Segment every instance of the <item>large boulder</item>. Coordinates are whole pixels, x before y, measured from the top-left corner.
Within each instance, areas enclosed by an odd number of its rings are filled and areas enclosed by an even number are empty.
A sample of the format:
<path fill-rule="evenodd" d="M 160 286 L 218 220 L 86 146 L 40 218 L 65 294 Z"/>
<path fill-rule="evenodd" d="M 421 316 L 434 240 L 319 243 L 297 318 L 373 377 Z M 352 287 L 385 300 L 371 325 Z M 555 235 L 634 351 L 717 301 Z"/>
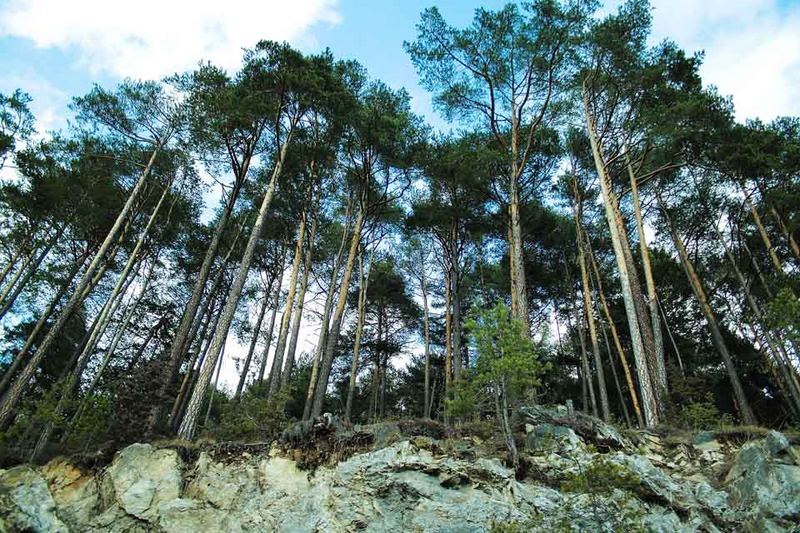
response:
<path fill-rule="evenodd" d="M 730 493 L 733 505 L 747 509 L 759 509 L 761 514 L 771 515 L 783 519 L 800 521 L 800 464 L 796 463 L 788 440 L 784 435 L 773 431 L 764 439 L 745 444 L 737 454 L 725 479 L 725 484 Z"/>
<path fill-rule="evenodd" d="M 179 460 L 176 452 L 171 449 L 157 449 L 149 444 L 132 444 L 118 453 L 106 473 L 106 478 L 110 483 L 116 503 L 128 514 L 145 521 L 152 522 L 156 520 L 160 503 L 176 499 L 180 496 L 182 481 L 182 477 Z"/>
<path fill-rule="evenodd" d="M 0 531 L 26 531 L 54 533 L 68 532 L 69 530 L 57 515 L 56 510 L 56 504 L 48 488 L 47 483 L 41 474 L 27 465 L 22 465 L 3 472 L 0 476 Z"/>
<path fill-rule="evenodd" d="M 68 524 L 71 529 L 79 529 L 88 524 L 96 513 L 100 502 L 98 483 L 94 476 L 81 470 L 69 461 L 57 459 L 42 467 L 41 472 L 48 484 L 50 492 L 58 509 L 59 516 Z"/>

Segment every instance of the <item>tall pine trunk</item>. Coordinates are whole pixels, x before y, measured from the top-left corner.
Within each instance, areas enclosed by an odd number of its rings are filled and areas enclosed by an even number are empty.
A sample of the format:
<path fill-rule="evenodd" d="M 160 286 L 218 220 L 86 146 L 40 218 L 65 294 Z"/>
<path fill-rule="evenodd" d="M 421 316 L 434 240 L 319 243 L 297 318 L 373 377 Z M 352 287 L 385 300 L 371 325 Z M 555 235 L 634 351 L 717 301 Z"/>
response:
<path fill-rule="evenodd" d="M 338 342 L 347 299 L 350 282 L 361 237 L 361 232 L 365 217 L 363 201 L 356 218 L 347 259 L 341 284 L 337 304 L 331 322 L 330 330 L 327 336 L 325 348 L 320 364 L 318 380 L 315 386 L 313 401 L 309 416 L 316 417 L 321 415 L 334 355 Z"/>
<path fill-rule="evenodd" d="M 303 274 L 300 283 L 300 289 L 295 302 L 295 307 L 290 339 L 287 351 L 285 366 L 282 376 L 281 383 L 281 388 L 286 387 L 293 371 L 300 327 L 303 314 L 305 297 L 308 285 L 309 274 L 312 266 L 314 241 L 316 236 L 318 217 L 315 211 L 313 216 L 312 225 L 308 237 L 308 242 L 303 267 Z"/>
<path fill-rule="evenodd" d="M 607 172 L 593 118 L 590 112 L 587 93 L 584 87 L 584 111 L 588 135 L 601 189 L 605 213 L 609 227 L 615 257 L 617 264 L 633 350 L 635 365 L 639 381 L 644 418 L 646 426 L 656 426 L 659 421 L 659 408 L 650 374 L 640 327 L 641 318 L 638 314 L 634 293 L 631 282 L 631 275 L 623 246 L 622 239 L 628 237 L 621 234 L 616 210 L 616 198 L 611 188 L 611 182 Z"/>
<path fill-rule="evenodd" d="M 345 419 L 349 421 L 352 413 L 352 406 L 356 384 L 357 372 L 360 355 L 361 340 L 364 326 L 365 316 L 366 295 L 368 280 L 368 275 L 365 275 L 364 266 L 363 249 L 359 255 L 359 286 L 357 318 L 352 361 L 350 371 L 348 391 L 345 412 Z"/>
<path fill-rule="evenodd" d="M 0 428 L 7 427 L 11 420 L 15 409 L 30 380 L 71 316 L 84 301 L 84 292 L 103 263 L 107 258 L 107 252 L 116 241 L 123 228 L 127 223 L 144 187 L 162 144 L 157 143 L 142 173 L 130 193 L 123 207 L 92 261 L 83 274 L 72 295 L 40 344 L 36 352 L 21 371 L 0 402 Z"/>
<path fill-rule="evenodd" d="M 233 398 L 234 402 L 240 399 L 247 377 L 254 352 L 260 336 L 261 328 L 269 303 L 269 290 L 271 287 L 271 282 L 264 296 L 264 300 L 260 308 L 254 328 L 252 337 L 239 379 L 237 385 L 236 391 Z"/>
<path fill-rule="evenodd" d="M 270 375 L 270 381 L 269 394 L 273 395 L 277 393 L 281 387 L 282 379 L 282 371 L 284 360 L 284 355 L 288 338 L 290 322 L 297 288 L 297 280 L 299 273 L 305 238 L 305 232 L 308 215 L 307 209 L 303 214 L 301 218 L 289 282 L 289 289 L 280 327 Z"/>
<path fill-rule="evenodd" d="M 744 423 L 750 425 L 756 425 L 757 421 L 747 399 L 732 358 L 723 338 L 713 311 L 710 306 L 706 293 L 689 257 L 683 242 L 659 196 L 657 196 L 660 207 L 679 255 L 682 265 L 711 332 L 713 341 L 724 362 L 733 391 L 735 402 Z"/>
<path fill-rule="evenodd" d="M 201 370 L 194 390 L 179 430 L 179 435 L 188 441 L 193 438 L 199 413 L 206 390 L 209 384 L 212 372 L 227 338 L 228 332 L 246 280 L 272 199 L 278 178 L 280 177 L 288 148 L 292 135 L 290 131 L 279 150 L 279 155 L 250 236 L 238 270 L 235 277 L 224 309 L 213 339 L 211 349 Z"/>
<path fill-rule="evenodd" d="M 665 361 L 664 356 L 664 345 L 658 309 L 658 299 L 655 282 L 652 270 L 649 251 L 645 233 L 637 180 L 630 161 L 626 154 L 626 163 L 631 185 L 632 200 L 641 257 L 647 291 L 647 301 L 652 328 L 652 332 L 654 343 L 654 351 L 653 358 L 655 363 L 651 369 L 654 384 L 658 389 L 658 401 L 663 409 L 664 400 L 668 393 Z"/>

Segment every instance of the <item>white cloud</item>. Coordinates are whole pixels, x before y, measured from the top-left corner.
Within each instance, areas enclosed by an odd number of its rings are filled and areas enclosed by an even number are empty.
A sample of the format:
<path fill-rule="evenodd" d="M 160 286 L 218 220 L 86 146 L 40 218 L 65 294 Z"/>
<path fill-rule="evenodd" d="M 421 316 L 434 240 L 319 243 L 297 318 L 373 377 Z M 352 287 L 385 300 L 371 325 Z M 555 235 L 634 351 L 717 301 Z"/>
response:
<path fill-rule="evenodd" d="M 722 95 L 732 95 L 738 119 L 759 117 L 767 121 L 781 115 L 800 115 L 800 8 L 800 4 L 791 1 L 782 5 L 776 0 L 653 0 L 653 36 L 657 41 L 668 37 L 688 51 L 705 50 L 705 57 L 701 72 L 705 83 L 716 85 Z"/>
<path fill-rule="evenodd" d="M 338 0 L 230 0 L 226 2 L 215 0 L 140 0 L 136 2 L 115 2 L 107 0 L 10 0 L 0 10 L 0 34 L 30 39 L 39 47 L 71 49 L 77 52 L 81 64 L 95 73 L 103 72 L 122 77 L 157 78 L 190 68 L 202 59 L 233 69 L 239 64 L 242 49 L 253 46 L 260 39 L 306 43 L 311 38 L 305 33 L 316 23 L 339 23 Z"/>

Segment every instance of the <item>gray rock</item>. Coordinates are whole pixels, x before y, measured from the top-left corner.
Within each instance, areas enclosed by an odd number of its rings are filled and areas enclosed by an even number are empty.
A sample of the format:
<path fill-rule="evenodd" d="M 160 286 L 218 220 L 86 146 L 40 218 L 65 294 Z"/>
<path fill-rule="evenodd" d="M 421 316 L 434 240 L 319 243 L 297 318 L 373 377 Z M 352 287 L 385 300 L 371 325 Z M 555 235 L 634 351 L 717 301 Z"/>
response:
<path fill-rule="evenodd" d="M 49 491 L 46 481 L 38 472 L 26 465 L 22 465 L 3 472 L 0 476 L 0 531 L 28 531 L 54 533 L 69 532 L 68 528 L 59 518 L 56 513 L 56 503 Z"/>
<path fill-rule="evenodd" d="M 665 467 L 628 447 L 625 439 L 578 412 L 569 420 L 564 409 L 539 409 L 527 420 L 527 436 L 535 445 L 547 440 L 553 446 L 532 446 L 526 458 L 530 467 L 529 479 L 516 481 L 513 471 L 466 439 L 439 442 L 428 438 L 390 439 L 377 448 L 351 457 L 331 467 L 319 467 L 315 472 L 302 471 L 276 447 L 267 454 L 245 453 L 218 459 L 211 453 L 202 453 L 194 464 L 183 465 L 174 451 L 140 444 L 123 449 L 103 472 L 91 475 L 62 460 L 37 469 L 23 466 L 0 472 L 0 531 L 12 530 L 141 533 L 153 531 L 198 533 L 206 531 L 351 532 L 407 531 L 462 532 L 491 531 L 495 525 L 515 525 L 520 531 L 617 531 L 630 529 L 661 532 L 684 531 L 791 531 L 800 511 L 800 473 L 787 438 L 775 432 L 744 446 L 734 455 L 730 444 L 716 448 L 714 438 L 696 438 L 692 445 L 670 443 L 668 439 L 645 438 L 668 458 Z M 594 478 L 585 484 L 570 483 L 570 492 L 560 490 L 566 476 L 597 475 L 586 467 L 602 458 L 635 473 L 641 484 L 615 487 Z M 698 447 L 706 447 L 731 464 L 722 490 L 711 485 L 714 477 L 703 464 Z M 607 444 L 605 449 L 587 446 L 594 438 Z M 621 448 L 612 445 L 618 437 Z"/>
<path fill-rule="evenodd" d="M 743 446 L 734 459 L 732 466 L 725 479 L 725 483 L 731 495 L 731 502 L 737 507 L 745 509 L 758 508 L 762 514 L 772 515 L 779 518 L 800 516 L 800 467 L 780 461 L 782 455 L 788 454 L 789 442 L 784 436 L 776 432 L 771 432 L 766 439 L 747 443 Z"/>
<path fill-rule="evenodd" d="M 175 450 L 165 449 L 156 449 L 148 444 L 134 444 L 124 449 L 116 455 L 112 464 L 107 471 L 116 500 L 125 512 L 137 518 L 151 522 L 157 520 L 159 503 L 179 498 L 182 481 L 178 458 Z"/>

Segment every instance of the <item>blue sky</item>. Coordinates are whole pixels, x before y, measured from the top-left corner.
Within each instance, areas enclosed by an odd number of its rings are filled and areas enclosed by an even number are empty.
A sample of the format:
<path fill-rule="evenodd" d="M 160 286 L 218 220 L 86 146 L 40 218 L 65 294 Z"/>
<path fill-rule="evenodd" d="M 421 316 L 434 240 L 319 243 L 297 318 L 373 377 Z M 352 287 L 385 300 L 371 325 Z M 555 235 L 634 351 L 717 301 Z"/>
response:
<path fill-rule="evenodd" d="M 0 93 L 19 87 L 32 94 L 40 131 L 62 127 L 69 116 L 66 107 L 71 97 L 86 92 L 94 82 L 109 86 L 122 77 L 158 77 L 191 67 L 202 58 L 235 70 L 241 48 L 251 46 L 259 37 L 286 40 L 308 52 L 330 47 L 337 57 L 357 58 L 373 75 L 396 87 L 405 86 L 414 98 L 414 109 L 437 123 L 428 95 L 418 85 L 416 73 L 402 48 L 402 41 L 414 39 L 414 26 L 422 9 L 436 3 L 447 20 L 456 25 L 467 25 L 476 7 L 499 8 L 504 2 L 498 0 L 398 1 L 337 0 L 212 0 L 141 0 L 134 2 L 97 0 L 0 0 Z M 740 119 L 758 116 L 768 121 L 778 115 L 800 115 L 800 5 L 800 0 L 654 0 L 654 39 L 672 38 L 689 51 L 705 49 L 704 80 L 717 85 L 722 93 L 733 95 Z M 604 9 L 611 10 L 617 2 L 612 2 Z"/>

